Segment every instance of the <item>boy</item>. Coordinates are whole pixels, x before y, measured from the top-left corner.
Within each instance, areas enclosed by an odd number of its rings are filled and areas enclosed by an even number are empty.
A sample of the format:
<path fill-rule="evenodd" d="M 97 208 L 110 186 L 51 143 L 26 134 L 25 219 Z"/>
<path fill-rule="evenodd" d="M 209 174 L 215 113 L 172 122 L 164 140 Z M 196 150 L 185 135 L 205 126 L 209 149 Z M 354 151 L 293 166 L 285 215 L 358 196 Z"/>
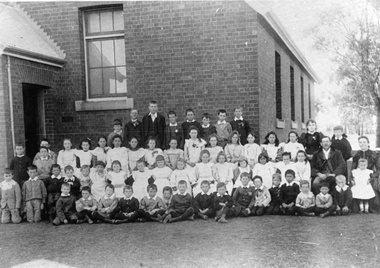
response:
<path fill-rule="evenodd" d="M 194 212 L 192 198 L 190 194 L 186 193 L 187 189 L 187 182 L 181 179 L 178 183 L 178 187 L 179 193 L 175 194 L 172 198 L 169 208 L 165 213 L 166 215 L 163 221 L 164 224 L 188 219 L 192 221 L 194 220 Z"/>
<path fill-rule="evenodd" d="M 233 203 L 231 196 L 226 193 L 226 184 L 220 181 L 217 185 L 217 193 L 215 197 L 214 196 L 213 206 L 214 210 L 216 213 L 215 221 L 219 222 L 220 223 L 225 223 L 229 222 L 226 219 L 226 218 L 233 215 L 234 214 L 232 210 L 231 210 Z"/>
<path fill-rule="evenodd" d="M 254 216 L 260 216 L 264 215 L 266 208 L 268 207 L 271 200 L 271 196 L 266 186 L 263 185 L 263 181 L 261 176 L 256 175 L 253 179 L 254 187 L 255 185 L 254 192 L 254 206 L 251 214 Z"/>
<path fill-rule="evenodd" d="M 76 216 L 75 203 L 76 199 L 74 195 L 70 195 L 70 184 L 66 183 L 62 183 L 61 190 L 61 195 L 56 204 L 56 212 L 57 216 L 56 217 L 53 221 L 53 225 L 57 226 L 63 223 L 65 224 L 70 223 L 76 223 L 78 219 L 77 214 Z"/>
<path fill-rule="evenodd" d="M 240 181 L 241 179 L 242 186 L 239 186 L 234 192 L 232 197 L 234 205 L 234 208 L 232 208 L 236 216 L 244 217 L 248 217 L 251 213 L 254 205 L 255 199 L 253 193 L 254 189 L 253 188 L 248 186 L 250 179 L 249 175 L 250 176 L 247 172 L 243 172 L 240 176 Z"/>
<path fill-rule="evenodd" d="M 0 184 L 0 202 L 1 219 L 1 223 L 11 223 L 9 222 L 17 223 L 21 223 L 21 218 L 19 212 L 21 205 L 21 191 L 19 185 L 13 179 L 13 172 L 10 168 L 5 168 L 3 178 L 5 179 Z"/>
<path fill-rule="evenodd" d="M 290 161 L 291 159 L 291 153 L 289 152 L 285 152 L 283 153 L 282 154 L 282 161 L 275 164 L 275 166 L 281 173 L 279 174 L 282 174 L 282 183 L 285 183 L 286 181 L 285 174 L 286 170 L 290 170 L 288 169 L 294 170 L 292 162 Z M 294 181 L 298 184 L 300 183 L 296 181 Z"/>
<path fill-rule="evenodd" d="M 57 154 L 54 152 L 50 150 L 50 141 L 46 138 L 44 138 L 41 140 L 40 147 L 44 147 L 48 148 L 48 154 L 51 159 L 52 159 L 54 164 L 57 163 Z M 40 152 L 38 152 L 35 156 L 33 160 L 33 162 L 40 158 Z"/>
<path fill-rule="evenodd" d="M 303 179 L 300 183 L 301 191 L 297 196 L 296 201 L 296 211 L 298 215 L 303 216 L 314 216 L 315 203 L 315 199 L 314 195 L 310 190 L 310 185 L 308 181 L 304 180 Z"/>
<path fill-rule="evenodd" d="M 39 175 L 38 178 L 44 181 L 45 182 L 50 176 L 51 168 L 54 163 L 55 165 L 55 162 L 50 158 L 47 147 L 42 146 L 39 150 L 39 157 L 33 161 L 33 164 L 37 166 L 37 171 Z"/>
<path fill-rule="evenodd" d="M 347 135 L 343 133 L 343 126 L 339 125 L 333 128 L 334 134 L 331 139 L 331 148 L 340 150 L 344 159 L 347 165 L 347 162 L 351 157 L 352 148 L 350 142 L 346 139 Z M 344 175 L 347 176 L 347 171 L 346 169 Z"/>
<path fill-rule="evenodd" d="M 76 206 L 77 213 L 76 214 L 78 218 L 77 224 L 78 223 L 82 223 L 86 221 L 87 220 L 89 224 L 92 224 L 94 221 L 92 214 L 97 209 L 98 205 L 97 200 L 96 202 L 95 198 L 91 197 L 91 188 L 88 186 L 84 186 L 81 191 L 82 198 L 78 199 L 75 204 Z"/>
<path fill-rule="evenodd" d="M 127 123 L 125 124 L 124 129 L 124 136 L 123 138 L 124 144 L 128 144 L 132 137 L 133 137 L 137 138 L 140 147 L 143 147 L 142 134 L 142 122 L 137 119 L 138 117 L 138 110 L 136 109 L 132 109 L 130 113 L 130 116 L 131 120 Z"/>
<path fill-rule="evenodd" d="M 24 183 L 24 182 L 28 180 L 28 167 L 32 165 L 31 159 L 23 153 L 25 152 L 24 144 L 16 144 L 15 147 L 15 151 L 16 155 L 11 161 L 9 166 L 12 171 L 13 169 L 13 180 L 17 182 L 19 185 L 21 189 Z"/>
<path fill-rule="evenodd" d="M 235 108 L 234 113 L 235 117 L 233 121 L 230 122 L 231 128 L 232 126 L 232 131 L 235 130 L 236 130 L 239 132 L 240 136 L 240 141 L 243 146 L 246 144 L 247 144 L 247 136 L 251 129 L 249 124 L 248 121 L 244 120 L 242 116 L 243 112 L 243 108 L 241 107 L 237 107 L 239 108 Z"/>
<path fill-rule="evenodd" d="M 64 168 L 64 171 L 67 177 L 63 178 L 62 177 L 62 182 L 64 182 L 70 184 L 71 187 L 70 194 L 74 195 L 77 199 L 80 197 L 80 186 L 81 188 L 80 180 L 72 174 L 74 174 L 74 168 L 71 166 L 69 165 Z"/>
<path fill-rule="evenodd" d="M 223 148 L 225 147 L 228 142 L 229 137 L 232 132 L 232 128 L 230 124 L 226 122 L 226 119 L 227 113 L 225 109 L 220 109 L 218 112 L 218 122 L 215 124 L 214 125 L 216 129 L 216 132 L 218 140 L 218 146 L 220 146 Z"/>
<path fill-rule="evenodd" d="M 47 196 L 47 192 L 44 183 L 40 180 L 38 180 L 37 174 L 37 168 L 34 164 L 28 167 L 28 174 L 30 178 L 23 184 L 22 191 L 22 198 L 26 208 L 27 214 L 27 219 L 29 223 L 37 222 L 41 221 L 41 212 L 44 208 L 44 204 Z"/>
<path fill-rule="evenodd" d="M 56 203 L 60 196 L 61 192 L 62 177 L 61 176 L 61 169 L 59 165 L 57 164 L 53 164 L 51 170 L 52 176 L 45 181 L 45 186 L 47 190 L 47 205 L 48 213 L 50 221 L 53 221 L 55 217 L 56 209 Z"/>
<path fill-rule="evenodd" d="M 142 140 L 144 145 L 150 137 L 155 139 L 157 143 L 155 148 L 159 148 L 163 149 L 164 141 L 164 136 L 166 124 L 165 121 L 165 117 L 157 112 L 158 110 L 158 105 L 157 101 L 150 101 L 149 106 L 149 110 L 150 112 L 143 117 L 142 122 Z"/>
<path fill-rule="evenodd" d="M 80 168 L 79 179 L 81 185 L 80 188 L 81 189 L 86 186 L 91 187 L 92 183 L 90 175 L 90 166 L 88 165 L 84 165 Z"/>
<path fill-rule="evenodd" d="M 115 216 L 114 214 L 115 222 L 116 224 L 121 223 L 128 223 L 137 221 L 139 217 L 139 202 L 136 198 L 132 196 L 133 194 L 133 187 L 129 185 L 125 185 L 123 189 L 123 193 L 125 197 L 123 197 L 119 200 L 118 205 L 118 206 L 115 211 Z"/>
<path fill-rule="evenodd" d="M 279 215 L 280 213 L 281 202 L 280 197 L 280 190 L 281 178 L 281 174 L 275 173 L 274 175 L 273 173 L 272 180 L 273 184 L 271 188 L 270 187 L 269 192 L 271 196 L 271 201 L 268 208 L 267 209 L 267 214 L 270 215 Z"/>
<path fill-rule="evenodd" d="M 163 189 L 163 196 L 162 200 L 164 205 L 164 209 L 167 210 L 168 210 L 172 199 L 172 191 L 173 191 L 171 187 L 169 186 L 165 186 Z"/>
<path fill-rule="evenodd" d="M 210 182 L 207 180 L 203 180 L 201 183 L 201 188 L 202 192 L 197 195 L 194 199 L 193 206 L 194 204 L 195 215 L 205 220 L 206 220 L 210 217 L 214 216 L 215 212 L 213 208 L 213 200 L 215 196 L 215 194 L 209 192 L 210 188 Z"/>
<path fill-rule="evenodd" d="M 184 149 L 183 148 L 184 143 L 183 136 L 183 130 L 180 124 L 177 123 L 177 117 L 175 112 L 173 111 L 169 111 L 168 115 L 169 121 L 165 129 L 164 142 L 164 148 L 166 149 L 170 148 L 169 144 L 172 139 L 178 140 L 177 141 L 178 148 Z"/>
<path fill-rule="evenodd" d="M 114 136 L 116 135 L 120 135 L 118 136 L 123 137 L 122 128 L 122 124 L 120 119 L 114 119 L 113 127 L 114 131 L 109 134 L 107 140 L 107 144 L 109 147 L 113 147 L 112 141 Z"/>
<path fill-rule="evenodd" d="M 340 216 L 343 215 L 349 215 L 352 204 L 352 192 L 350 188 L 346 184 L 346 180 L 345 176 L 339 174 L 336 178 L 336 184 L 337 184 L 334 190 L 333 197 L 333 202 L 336 207 L 336 214 Z"/>
<path fill-rule="evenodd" d="M 183 138 L 183 143 L 184 143 L 186 139 L 190 139 L 189 133 L 189 129 L 193 126 L 195 126 L 199 131 L 200 137 L 201 135 L 202 129 L 201 124 L 194 119 L 195 115 L 194 114 L 194 110 L 190 108 L 186 110 L 186 121 L 182 123 L 182 128 L 184 137 Z M 180 148 L 183 149 L 183 147 Z"/>
<path fill-rule="evenodd" d="M 336 208 L 336 207 L 333 203 L 333 199 L 331 195 L 329 193 L 329 184 L 326 182 L 322 182 L 320 186 L 320 192 L 316 197 L 316 206 L 315 211 L 316 215 L 318 215 L 323 218 L 333 214 L 335 212 Z"/>
<path fill-rule="evenodd" d="M 208 144 L 210 136 L 210 135 L 215 134 L 216 134 L 216 130 L 214 125 L 210 125 L 210 117 L 209 113 L 204 113 L 202 116 L 202 127 L 200 130 L 200 137 L 206 141 Z"/>
<path fill-rule="evenodd" d="M 161 222 L 163 221 L 163 217 L 161 216 L 165 214 L 165 212 L 164 205 L 161 198 L 156 195 L 157 193 L 157 186 L 154 184 L 149 184 L 147 187 L 148 196 L 143 197 L 140 204 L 140 208 L 139 211 L 140 217 L 146 220 Z"/>
<path fill-rule="evenodd" d="M 283 184 L 280 189 L 280 200 L 282 205 L 281 210 L 281 214 L 284 215 L 294 215 L 295 213 L 295 204 L 298 193 L 299 194 L 300 190 L 298 184 L 294 182 L 295 176 L 295 172 L 292 170 L 287 170 L 285 173 L 286 183 Z"/>

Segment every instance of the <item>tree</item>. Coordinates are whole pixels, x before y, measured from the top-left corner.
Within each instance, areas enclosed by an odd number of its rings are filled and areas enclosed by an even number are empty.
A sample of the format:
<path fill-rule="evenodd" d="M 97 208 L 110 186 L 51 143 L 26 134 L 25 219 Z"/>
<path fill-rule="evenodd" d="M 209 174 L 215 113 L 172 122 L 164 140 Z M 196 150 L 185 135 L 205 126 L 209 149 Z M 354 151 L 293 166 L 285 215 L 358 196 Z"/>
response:
<path fill-rule="evenodd" d="M 321 20 L 312 31 L 315 38 L 315 47 L 325 52 L 337 66 L 334 77 L 343 88 L 343 93 L 336 97 L 339 107 L 349 124 L 355 124 L 358 130 L 365 128 L 360 122 L 364 122 L 369 123 L 368 118 L 372 115 L 377 115 L 376 140 L 376 146 L 380 147 L 380 81 L 379 77 L 380 73 L 380 24 L 379 13 L 371 4 L 364 0 L 346 2 L 345 6 L 341 6 L 330 10 L 321 15 Z"/>

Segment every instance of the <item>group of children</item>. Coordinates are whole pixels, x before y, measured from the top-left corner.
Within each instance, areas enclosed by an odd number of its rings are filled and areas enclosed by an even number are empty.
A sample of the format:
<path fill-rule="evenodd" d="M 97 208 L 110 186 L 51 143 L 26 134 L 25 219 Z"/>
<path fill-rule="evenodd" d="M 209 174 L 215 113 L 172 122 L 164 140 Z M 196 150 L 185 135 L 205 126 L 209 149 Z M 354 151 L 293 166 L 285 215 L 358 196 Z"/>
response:
<path fill-rule="evenodd" d="M 186 113 L 188 121 L 181 125 L 177 124 L 175 111 L 169 112 L 169 123 L 165 129 L 163 149 L 156 147 L 158 139 L 151 137 L 146 138 L 146 148 L 141 148 L 143 136 L 137 126 L 143 124 L 137 120 L 137 110 L 131 110 L 131 122 L 126 123 L 125 134 L 121 129 L 121 121 L 115 120 L 114 131 L 107 137 L 101 135 L 98 139 L 98 146 L 92 150 L 90 140 L 86 138 L 81 141 L 78 149 L 72 149 L 71 139 L 64 139 L 63 148 L 57 156 L 50 148 L 49 140 L 44 139 L 38 152 L 32 162 L 24 153 L 24 145 L 18 144 L 15 149 L 16 155 L 4 173 L 4 181 L 0 183 L 0 194 L 3 223 L 11 222 L 19 223 L 25 215 L 28 222 L 39 222 L 42 214 L 46 214 L 55 226 L 64 223 L 100 222 L 119 223 L 141 221 L 156 221 L 166 223 L 197 218 L 205 219 L 212 218 L 221 223 L 227 222 L 226 218 L 235 216 L 288 215 L 318 215 L 325 217 L 332 214 L 347 215 L 350 211 L 353 198 L 361 199 L 362 212 L 368 212 L 368 199 L 373 198 L 368 180 L 371 172 L 366 169 L 366 159 L 361 159 L 358 169 L 353 172 L 352 192 L 344 175 L 336 176 L 336 187 L 321 183 L 319 193 L 310 192 L 311 181 L 310 150 L 316 140 L 315 121 L 308 122 L 308 135 L 312 137 L 310 143 L 301 143 L 295 130 L 289 133 L 288 142 L 280 144 L 275 132 L 269 132 L 261 146 L 255 143 L 255 135 L 250 129 L 248 122 L 242 118 L 242 108 L 236 108 L 234 120 L 230 123 L 225 122 L 226 110 L 218 111 L 219 120 L 213 127 L 208 114 L 203 114 L 202 125 L 194 120 L 194 112 L 189 108 Z M 342 128 L 333 131 L 336 136 L 342 136 Z"/>

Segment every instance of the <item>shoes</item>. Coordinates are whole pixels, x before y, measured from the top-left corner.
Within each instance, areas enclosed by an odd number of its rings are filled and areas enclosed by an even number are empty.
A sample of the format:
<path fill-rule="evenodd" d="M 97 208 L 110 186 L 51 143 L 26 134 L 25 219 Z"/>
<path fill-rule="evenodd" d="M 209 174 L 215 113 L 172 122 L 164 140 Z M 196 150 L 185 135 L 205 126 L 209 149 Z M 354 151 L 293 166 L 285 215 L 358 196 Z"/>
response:
<path fill-rule="evenodd" d="M 207 220 L 208 218 L 208 216 L 203 214 L 199 214 L 199 215 L 203 220 Z"/>
<path fill-rule="evenodd" d="M 322 218 L 326 217 L 330 214 L 327 212 L 325 213 L 318 215 Z"/>
<path fill-rule="evenodd" d="M 170 222 L 171 218 L 172 218 L 170 214 L 168 215 L 167 215 L 163 221 L 163 224 L 165 224 L 169 222 Z"/>
<path fill-rule="evenodd" d="M 222 217 L 217 221 L 220 223 L 228 223 L 228 221 L 224 218 L 226 217 Z"/>
<path fill-rule="evenodd" d="M 369 214 L 369 211 L 367 210 L 364 211 L 365 214 Z"/>
<path fill-rule="evenodd" d="M 187 218 L 191 221 L 194 221 L 194 215 L 193 215 Z"/>
<path fill-rule="evenodd" d="M 138 220 L 136 221 L 140 222 L 144 222 L 148 221 L 144 218 L 138 218 Z"/>
<path fill-rule="evenodd" d="M 157 216 L 158 221 L 161 223 L 163 223 L 163 218 L 159 213 Z"/>
<path fill-rule="evenodd" d="M 359 214 L 361 214 L 365 211 L 361 210 L 360 209 Z"/>
<path fill-rule="evenodd" d="M 220 217 L 215 217 L 215 221 L 218 222 L 220 219 Z"/>
<path fill-rule="evenodd" d="M 81 224 L 85 222 L 86 222 L 87 219 L 80 219 L 82 220 L 77 220 L 76 224 L 77 222 L 77 224 Z"/>
<path fill-rule="evenodd" d="M 89 224 L 93 224 L 94 223 L 91 219 L 87 219 Z"/>
<path fill-rule="evenodd" d="M 315 215 L 312 211 L 311 213 L 304 212 L 304 215 L 307 216 L 314 216 Z"/>

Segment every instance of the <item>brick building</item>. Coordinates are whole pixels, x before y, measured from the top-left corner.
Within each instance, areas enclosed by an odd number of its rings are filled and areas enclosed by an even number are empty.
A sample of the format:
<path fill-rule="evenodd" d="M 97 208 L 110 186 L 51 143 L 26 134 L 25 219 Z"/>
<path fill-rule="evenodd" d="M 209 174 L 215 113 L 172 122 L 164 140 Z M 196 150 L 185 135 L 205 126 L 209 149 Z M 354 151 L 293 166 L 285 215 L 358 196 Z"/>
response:
<path fill-rule="evenodd" d="M 207 112 L 213 115 L 212 121 L 216 121 L 216 110 L 226 108 L 229 113 L 229 120 L 233 120 L 233 109 L 238 106 L 244 107 L 244 116 L 260 136 L 261 142 L 268 131 L 275 130 L 283 140 L 291 129 L 302 132 L 306 121 L 314 116 L 314 95 L 313 90 L 317 77 L 273 14 L 267 11 L 255 1 L 241 1 L 186 1 L 140 2 L 136 1 L 118 2 L 25 2 L 0 4 L 0 24 L 8 26 L 0 28 L 0 133 L 3 138 L 0 143 L 0 168 L 4 167 L 13 153 L 14 142 L 26 140 L 27 154 L 33 155 L 38 147 L 38 142 L 43 136 L 51 139 L 53 151 L 60 149 L 63 137 L 71 137 L 75 148 L 82 137 L 90 137 L 94 142 L 99 134 L 107 134 L 111 131 L 113 118 L 120 118 L 126 123 L 131 107 L 139 109 L 141 118 L 147 111 L 148 102 L 154 98 L 160 105 L 159 113 L 165 114 L 172 109 L 176 111 L 181 123 L 186 108 L 193 108 L 199 121 L 202 113 Z"/>

